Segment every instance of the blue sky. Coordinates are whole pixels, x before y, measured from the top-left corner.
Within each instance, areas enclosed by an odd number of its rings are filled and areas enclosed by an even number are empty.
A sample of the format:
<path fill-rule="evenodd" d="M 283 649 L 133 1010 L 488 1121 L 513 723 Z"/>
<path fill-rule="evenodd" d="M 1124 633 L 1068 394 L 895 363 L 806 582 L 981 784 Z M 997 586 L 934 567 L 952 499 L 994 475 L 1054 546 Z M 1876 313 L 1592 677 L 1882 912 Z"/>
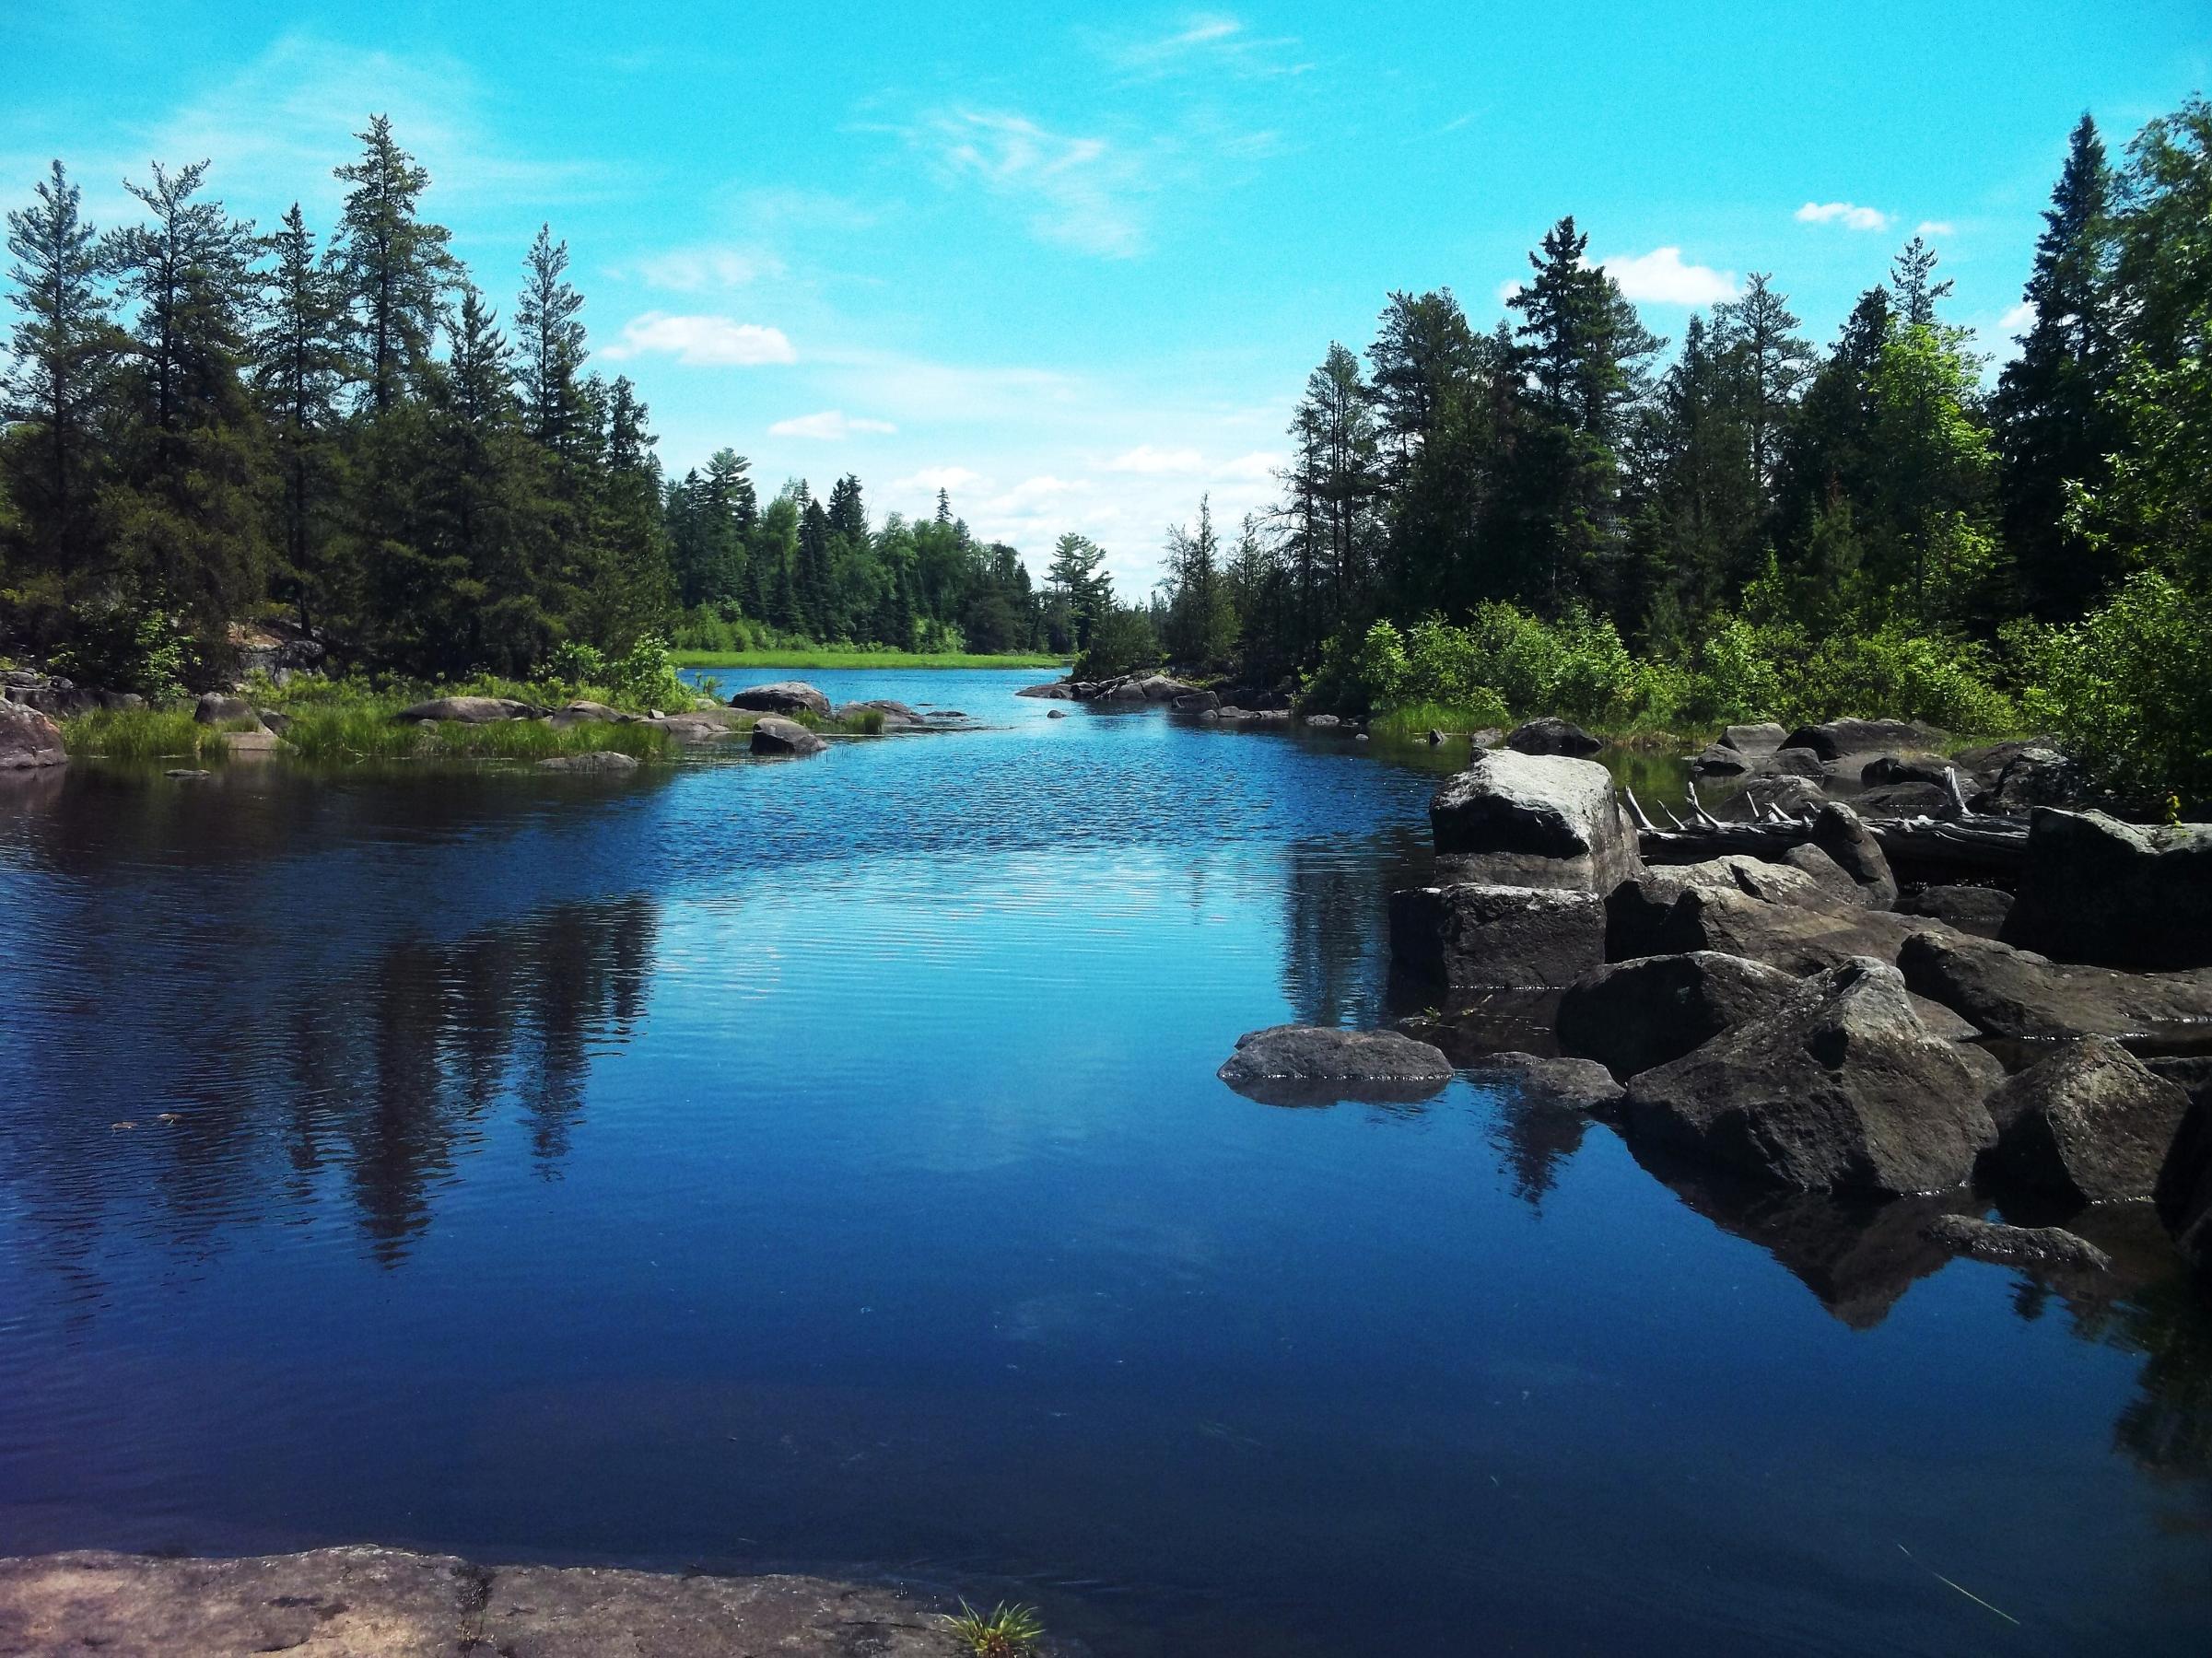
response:
<path fill-rule="evenodd" d="M 941 483 L 977 531 L 1014 541 L 1038 568 L 1053 537 L 1072 527 L 1106 543 L 1127 591 L 1153 579 L 1164 525 L 1188 516 L 1202 492 L 1230 519 L 1270 497 L 1289 408 L 1332 337 L 1363 347 L 1388 290 L 1449 285 L 1484 327 L 1547 225 L 1569 211 L 1661 334 L 1757 270 L 1770 270 L 1821 342 L 1904 239 L 1924 226 L 1959 286 L 1950 312 L 2000 352 L 2068 128 L 2088 109 L 2115 143 L 2212 79 L 2212 13 L 2203 3 L 1828 5 L 1442 4 L 1128 10 L 1071 21 L 1037 6 L 809 6 L 244 3 L 11 0 L 0 67 L 0 200 L 18 206 L 52 155 L 69 162 L 103 225 L 123 213 L 122 177 L 206 156 L 226 201 L 267 222 L 297 197 L 327 228 L 340 193 L 330 174 L 370 110 L 385 111 L 436 179 L 426 205 L 504 310 L 540 220 L 569 242 L 600 367 L 637 379 L 677 472 L 726 442 L 751 456 L 763 485 L 859 472 L 872 509 L 926 510 Z"/>

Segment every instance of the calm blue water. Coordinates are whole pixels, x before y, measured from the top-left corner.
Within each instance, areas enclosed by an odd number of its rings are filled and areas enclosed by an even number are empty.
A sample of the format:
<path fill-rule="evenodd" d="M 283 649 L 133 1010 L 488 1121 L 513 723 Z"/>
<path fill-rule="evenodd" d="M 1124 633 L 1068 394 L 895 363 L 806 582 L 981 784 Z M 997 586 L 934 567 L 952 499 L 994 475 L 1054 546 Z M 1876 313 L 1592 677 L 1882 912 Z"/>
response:
<path fill-rule="evenodd" d="M 1991 1266 L 1933 1257 L 1900 1210 L 1877 1217 L 1662 1184 L 1609 1134 L 1462 1080 L 1423 1109 L 1270 1109 L 1212 1077 L 1240 1032 L 1287 1019 L 1372 1022 L 1386 1016 L 1383 895 L 1422 870 L 1429 774 L 1340 738 L 1228 731 L 1013 698 L 1030 674 L 813 673 L 827 691 L 962 707 L 986 730 L 844 743 L 805 764 L 718 758 L 614 783 L 516 772 L 312 778 L 240 765 L 201 785 L 82 771 L 0 792 L 0 1550 L 99 1546 L 219 1552 L 370 1539 L 481 1555 L 722 1568 L 804 1561 L 1008 1579 L 1106 1652 L 2195 1653 L 2212 1629 L 2212 1330 L 2153 1239 L 2120 1228 L 2117 1291 L 2068 1299 Z"/>

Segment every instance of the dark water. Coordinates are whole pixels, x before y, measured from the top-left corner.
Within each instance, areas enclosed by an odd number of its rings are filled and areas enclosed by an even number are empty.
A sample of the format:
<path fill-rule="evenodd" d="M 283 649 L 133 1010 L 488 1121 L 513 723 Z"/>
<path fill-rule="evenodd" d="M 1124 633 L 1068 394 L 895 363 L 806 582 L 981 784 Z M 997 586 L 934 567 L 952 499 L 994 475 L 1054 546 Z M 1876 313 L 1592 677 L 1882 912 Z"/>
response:
<path fill-rule="evenodd" d="M 630 781 L 457 772 L 317 780 L 240 765 L 203 784 L 83 772 L 10 789 L 0 811 L 0 1553 L 97 1545 L 217 1552 L 374 1538 L 481 1555 L 713 1567 L 853 1562 L 1012 1579 L 1107 1652 L 2204 1653 L 2212 1629 L 2212 1329 L 2136 1221 L 2108 1228 L 2124 1269 L 2103 1289 L 2057 1289 L 1926 1251 L 1914 1214 L 1734 1195 L 1641 1168 L 1613 1136 L 1462 1080 L 1423 1109 L 1277 1110 L 1238 1098 L 1211 1075 L 1239 1032 L 1269 1022 L 1384 1018 L 1381 902 L 1423 867 L 1428 754 L 1377 755 L 1341 738 L 1226 731 L 1013 699 L 1025 674 L 819 674 L 831 692 L 958 706 L 999 730 L 844 744 L 803 765 L 709 760 Z"/>

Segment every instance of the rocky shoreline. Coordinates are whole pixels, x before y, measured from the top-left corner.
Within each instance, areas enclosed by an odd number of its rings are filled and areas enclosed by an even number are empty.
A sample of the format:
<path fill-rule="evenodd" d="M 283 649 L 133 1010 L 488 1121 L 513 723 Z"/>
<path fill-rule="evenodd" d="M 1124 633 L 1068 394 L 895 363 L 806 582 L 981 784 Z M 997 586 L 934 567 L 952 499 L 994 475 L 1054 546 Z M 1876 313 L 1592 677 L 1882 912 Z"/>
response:
<path fill-rule="evenodd" d="M 156 1558 L 92 1551 L 0 1559 L 0 1656 L 42 1658 L 105 1650 L 146 1658 L 206 1658 L 207 1654 L 281 1652 L 332 1658 L 450 1658 L 495 1653 L 509 1658 L 597 1658 L 611 1652 L 653 1653 L 654 1658 L 704 1658 L 771 1652 L 801 1658 L 948 1658 L 970 1651 L 943 1627 L 960 1597 L 933 1584 L 783 1574 L 724 1577 L 583 1567 L 481 1565 L 452 1557 L 369 1546 L 231 1559 Z M 1089 1649 L 1063 1636 L 1034 1650 L 1075 1658 Z"/>
<path fill-rule="evenodd" d="M 1450 1045 L 1458 1057 L 1618 1130 L 1641 1160 L 1738 1189 L 1857 1206 L 1850 1230 L 1863 1236 L 1890 1205 L 1935 1207 L 1911 1225 L 1924 1246 L 2042 1269 L 2095 1273 L 2103 1253 L 2056 1225 L 2013 1228 L 1984 1219 L 1985 1209 L 2091 1224 L 2122 1209 L 2151 1212 L 2183 1258 L 2212 1280 L 2212 824 L 2146 828 L 2092 811 L 2033 806 L 2024 825 L 2019 892 L 1984 905 L 1906 903 L 1880 843 L 1849 804 L 1822 795 L 1772 858 L 1730 854 L 1684 865 L 1647 863 L 1636 823 L 1604 766 L 1566 753 L 1527 753 L 1516 747 L 1481 753 L 1435 791 L 1429 809 L 1440 881 L 1393 894 L 1388 917 L 1396 971 L 1442 1006 L 1403 1024 L 1418 1051 L 1375 1045 L 1366 1033 L 1275 1031 L 1246 1037 L 1223 1076 L 1254 1096 L 1425 1098 Z M 1561 1059 L 1491 1051 L 1502 1007 L 1548 1030 Z M 1876 722 L 1836 722 L 1828 765 L 1871 770 L 1853 746 Z M 1262 1078 L 1256 1051 L 1282 1057 Z M 2017 779 L 2019 754 L 1999 762 Z"/>

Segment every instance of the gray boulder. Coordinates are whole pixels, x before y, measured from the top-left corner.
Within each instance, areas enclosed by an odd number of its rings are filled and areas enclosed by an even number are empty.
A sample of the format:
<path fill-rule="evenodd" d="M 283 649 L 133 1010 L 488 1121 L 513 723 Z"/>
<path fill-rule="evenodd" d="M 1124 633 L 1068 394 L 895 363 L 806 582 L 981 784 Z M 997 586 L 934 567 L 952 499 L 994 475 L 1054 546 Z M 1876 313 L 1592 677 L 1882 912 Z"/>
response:
<path fill-rule="evenodd" d="M 1771 807 L 1796 820 L 1817 810 L 1827 798 L 1820 782 L 1811 777 L 1788 774 L 1755 774 L 1747 777 L 1731 802 L 1745 816 L 1754 815 L 1750 807 L 1762 810 Z"/>
<path fill-rule="evenodd" d="M 1759 758 L 1753 770 L 1761 776 L 1797 776 L 1820 786 L 1828 780 L 1828 772 L 1820 756 L 1809 749 L 1788 746 L 1772 752 Z"/>
<path fill-rule="evenodd" d="M 1930 753 L 1883 753 L 1864 764 L 1859 770 L 1858 780 L 1868 787 L 1903 783 L 1923 783 L 1943 788 L 1953 765 L 1943 756 Z"/>
<path fill-rule="evenodd" d="M 1556 987 L 1571 984 L 1605 959 L 1606 915 L 1604 901 L 1589 891 L 1526 888 L 1477 882 L 1395 891 L 1388 905 L 1393 962 L 1401 969 L 1455 990 Z"/>
<path fill-rule="evenodd" d="M 772 683 L 741 689 L 730 697 L 728 706 L 731 707 L 789 717 L 802 712 L 825 718 L 831 713 L 829 698 L 816 687 L 802 682 L 789 681 Z"/>
<path fill-rule="evenodd" d="M 2001 936 L 2006 941 L 2060 960 L 2123 968 L 2173 970 L 2212 966 L 2212 823 L 2154 828 L 2124 823 L 2103 813 L 2040 809 L 2030 821 L 2028 868 Z"/>
<path fill-rule="evenodd" d="M 1753 757 L 1725 744 L 1715 744 L 1708 747 L 1690 762 L 1691 770 L 1700 775 L 1734 776 L 1748 772 L 1754 763 Z"/>
<path fill-rule="evenodd" d="M 1643 947 L 1639 953 L 1681 953 L 1714 951 L 1758 961 L 1799 976 L 1821 971 L 1860 955 L 1892 962 L 1907 940 L 1919 930 L 1939 928 L 1942 924 L 1844 904 L 1769 903 L 1742 892 L 1699 888 L 1685 889 L 1656 921 L 1649 914 L 1650 898 L 1639 884 L 1616 891 L 1609 909 L 1609 952 L 1621 960 L 1622 948 Z"/>
<path fill-rule="evenodd" d="M 1410 1101 L 1427 1098 L 1440 1090 L 1453 1076 L 1451 1064 L 1440 1049 L 1395 1031 L 1366 1032 L 1281 1024 L 1240 1036 L 1234 1053 L 1216 1073 L 1223 1081 L 1263 1102 L 1292 1104 L 1323 1103 L 1340 1099 Z"/>
<path fill-rule="evenodd" d="M 837 717 L 841 719 L 870 711 L 882 715 L 885 730 L 922 728 L 926 723 L 925 717 L 909 706 L 895 699 L 860 699 L 837 709 Z"/>
<path fill-rule="evenodd" d="M 193 713 L 194 722 L 205 726 L 220 726 L 236 722 L 252 722 L 243 729 L 257 730 L 265 729 L 258 712 L 251 702 L 243 696 L 209 691 L 197 699 Z"/>
<path fill-rule="evenodd" d="M 1822 851 L 1857 885 L 1862 902 L 1869 908 L 1889 910 L 1896 902 L 1899 888 L 1881 847 L 1855 811 L 1841 801 L 1828 801 L 1815 814 L 1811 835 L 1812 844 Z"/>
<path fill-rule="evenodd" d="M 1583 1058 L 1540 1057 L 1519 1052 L 1501 1052 L 1485 1056 L 1469 1066 L 1470 1081 L 1508 1088 L 1524 1101 L 1602 1116 L 1617 1107 L 1626 1092 L 1601 1063 Z"/>
<path fill-rule="evenodd" d="M 64 765 L 67 757 L 60 729 L 51 718 L 37 709 L 11 701 L 0 701 L 0 772 L 31 770 Z"/>
<path fill-rule="evenodd" d="M 1914 782 L 1884 785 L 1865 789 L 1855 798 L 1858 810 L 1867 818 L 1904 818 L 1924 817 L 1942 819 L 1959 816 L 1958 807 L 1948 788 L 1934 784 Z"/>
<path fill-rule="evenodd" d="M 1054 708 L 1047 711 L 1047 718 L 1050 719 L 1063 719 L 1069 718 L 1067 710 L 1058 708 Z"/>
<path fill-rule="evenodd" d="M 2060 965 L 2037 953 L 1921 923 L 1926 928 L 1906 939 L 1896 957 L 1914 990 L 1951 1009 L 1992 1036 L 2029 1040 L 2101 1035 L 2201 1039 L 2212 1016 L 2212 974 L 2124 974 L 2097 967 Z"/>
<path fill-rule="evenodd" d="M 1947 1190 L 1962 1183 L 1996 1131 L 1982 1103 L 1984 1080 L 1950 1043 L 1930 1033 L 1917 1019 L 1899 972 L 1878 961 L 1859 958 L 1822 974 L 1808 998 L 1724 1033 L 1685 1057 L 1639 1074 L 1630 1084 L 1624 1111 L 1631 1132 L 1752 1178 L 1802 1189 L 1900 1194 Z"/>
<path fill-rule="evenodd" d="M 1783 746 L 1786 740 L 1786 730 L 1777 722 L 1756 723 L 1731 725 L 1726 728 L 1718 741 L 1720 745 L 1755 758 L 1772 753 Z"/>
<path fill-rule="evenodd" d="M 1475 752 L 1468 768 L 1443 782 L 1431 800 L 1430 815 L 1438 854 L 1469 860 L 1466 877 L 1509 884 L 1575 887 L 1603 893 L 1642 869 L 1636 833 L 1616 800 L 1610 775 L 1596 762 L 1558 756 L 1528 756 L 1511 750 Z"/>
<path fill-rule="evenodd" d="M 2028 1186 L 2079 1204 L 2149 1197 L 2190 1103 L 2178 1086 L 2153 1074 L 2131 1054 L 2109 1038 L 2090 1037 L 2074 1042 L 2007 1079 L 1990 1092 L 1985 1105 L 2000 1132 L 1990 1168 Z"/>
<path fill-rule="evenodd" d="M 1806 842 L 1788 848 L 1782 856 L 1780 862 L 1810 879 L 1824 895 L 1832 901 L 1869 906 L 1867 889 L 1862 887 L 1846 870 L 1817 843 Z"/>
<path fill-rule="evenodd" d="M 394 718 L 402 721 L 428 721 L 473 724 L 533 718 L 541 711 L 529 704 L 513 699 L 478 695 L 458 695 L 427 700 L 402 709 Z"/>
<path fill-rule="evenodd" d="M 1955 885 L 1933 885 L 1923 887 L 1898 904 L 1899 912 L 1939 919 L 1960 931 L 1985 938 L 1997 938 L 2014 902 L 2012 894 L 1992 887 Z"/>
<path fill-rule="evenodd" d="M 1065 680 L 1047 683 L 1024 687 L 1016 691 L 1013 695 L 1023 697 L 1055 700 L 1072 700 L 1076 695 L 1073 685 Z"/>
<path fill-rule="evenodd" d="M 765 716 L 753 726 L 750 741 L 750 752 L 757 755 L 784 756 L 809 756 L 822 753 L 828 745 L 819 734 L 795 722 L 773 716 Z"/>
<path fill-rule="evenodd" d="M 2000 1265 L 2069 1273 L 2102 1272 L 2111 1269 L 2112 1259 L 2105 1252 L 2075 1233 L 2054 1227 L 2021 1228 L 1963 1215 L 1948 1214 L 1933 1217 L 1923 1229 L 1925 1236 L 1948 1251 Z"/>
<path fill-rule="evenodd" d="M 538 769 L 557 773 L 595 775 L 624 775 L 638 770 L 639 761 L 627 753 L 608 750 L 549 757 L 537 762 Z"/>
<path fill-rule="evenodd" d="M 1216 711 L 1221 707 L 1221 700 L 1217 693 L 1211 690 L 1189 691 L 1176 697 L 1171 704 L 1171 710 L 1177 714 L 1189 716 Z"/>
<path fill-rule="evenodd" d="M 1944 747 L 1944 733 L 1933 728 L 1909 721 L 1877 719 L 1840 718 L 1797 729 L 1786 737 L 1784 747 L 1808 749 L 1825 762 L 1838 761 L 1846 755 L 1862 754 L 1870 756 L 1888 751 L 1934 752 Z"/>
<path fill-rule="evenodd" d="M 564 706 L 547 717 L 547 723 L 557 729 L 565 729 L 586 724 L 628 723 L 637 719 L 637 716 L 626 715 L 607 705 L 588 699 L 577 699 Z"/>
<path fill-rule="evenodd" d="M 1602 1063 L 1614 1072 L 1628 1077 L 1681 1057 L 1728 1029 L 1776 1012 L 1806 996 L 1805 981 L 1767 964 L 1712 951 L 1681 954 L 1652 955 L 1601 967 L 1577 980 L 1560 1000 L 1556 1028 L 1562 1045 Z"/>
<path fill-rule="evenodd" d="M 1525 722 L 1509 732 L 1504 741 L 1506 748 L 1529 755 L 1587 756 L 1602 750 L 1603 741 L 1575 724 L 1556 717 L 1541 717 Z"/>
<path fill-rule="evenodd" d="M 1173 703 L 1183 697 L 1198 694 L 1198 688 L 1167 676 L 1155 674 L 1136 681 L 1137 685 L 1146 701 Z"/>

